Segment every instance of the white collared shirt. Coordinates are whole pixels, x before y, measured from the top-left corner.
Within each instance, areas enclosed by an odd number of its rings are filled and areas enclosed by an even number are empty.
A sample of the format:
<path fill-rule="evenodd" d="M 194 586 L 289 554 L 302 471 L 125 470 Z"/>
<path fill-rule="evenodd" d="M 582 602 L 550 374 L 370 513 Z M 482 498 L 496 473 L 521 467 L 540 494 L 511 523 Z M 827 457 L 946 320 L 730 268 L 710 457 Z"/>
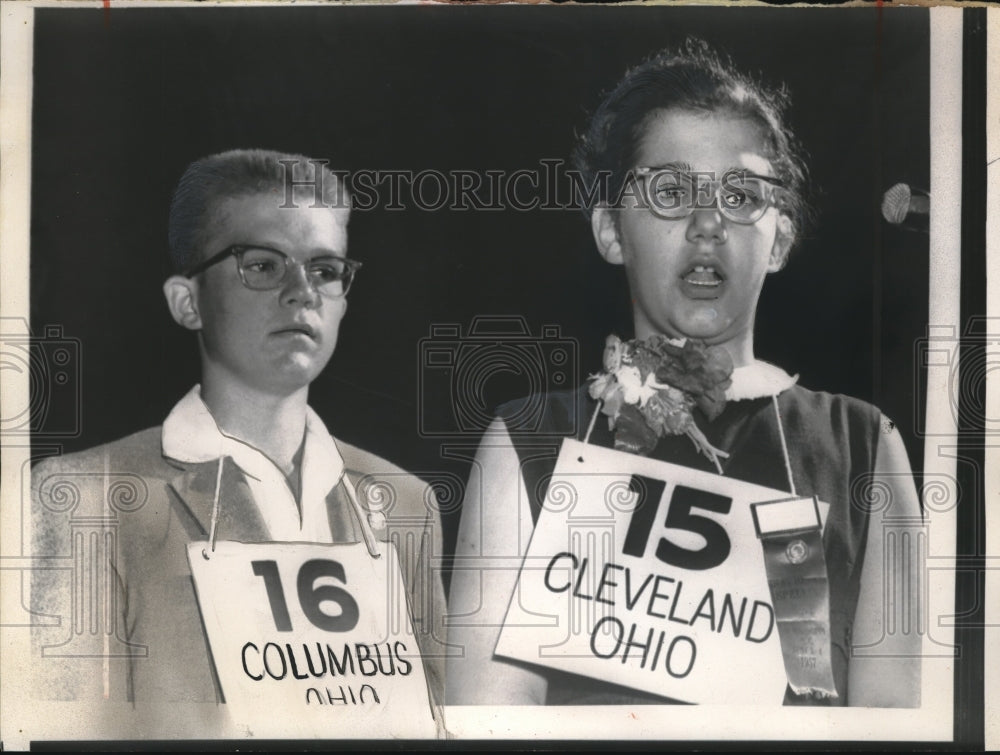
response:
<path fill-rule="evenodd" d="M 332 539 L 328 516 L 326 498 L 344 474 L 344 462 L 324 423 L 312 409 L 307 407 L 304 445 L 301 463 L 301 514 L 285 476 L 275 463 L 259 450 L 248 444 L 223 433 L 200 396 L 200 385 L 195 385 L 174 407 L 164 422 L 162 429 L 162 446 L 165 456 L 185 463 L 205 463 L 229 456 L 244 473 L 255 503 L 273 541 L 331 543 Z M 224 505 L 226 496 L 221 496 L 220 505 Z"/>

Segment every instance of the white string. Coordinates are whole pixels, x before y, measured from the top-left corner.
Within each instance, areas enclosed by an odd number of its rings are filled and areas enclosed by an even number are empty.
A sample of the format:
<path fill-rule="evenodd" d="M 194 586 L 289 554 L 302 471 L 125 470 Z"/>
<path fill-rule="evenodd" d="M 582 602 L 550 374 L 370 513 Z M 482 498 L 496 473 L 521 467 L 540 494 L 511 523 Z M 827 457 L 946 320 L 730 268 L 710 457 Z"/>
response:
<path fill-rule="evenodd" d="M 780 413 L 777 394 L 774 394 L 772 398 L 777 420 L 778 429 L 790 490 L 793 496 L 797 495 L 795 488 L 789 456 Z"/>
<path fill-rule="evenodd" d="M 592 416 L 585 436 L 583 440 L 584 444 L 589 442 L 589 438 L 595 425 L 596 421 L 603 404 L 603 400 L 599 400 L 596 408 Z"/>
<path fill-rule="evenodd" d="M 220 455 L 217 468 L 217 473 L 213 503 L 212 514 L 210 526 L 209 539 L 212 552 L 214 552 L 218 519 L 221 487 L 221 481 L 225 456 Z M 207 559 L 209 558 L 208 554 L 203 549 L 203 556 Z"/>
<path fill-rule="evenodd" d="M 380 558 L 381 556 L 375 536 L 368 523 L 366 514 L 357 497 L 357 494 L 345 471 L 342 476 L 342 481 L 361 527 L 363 537 L 370 554 L 374 558 Z"/>

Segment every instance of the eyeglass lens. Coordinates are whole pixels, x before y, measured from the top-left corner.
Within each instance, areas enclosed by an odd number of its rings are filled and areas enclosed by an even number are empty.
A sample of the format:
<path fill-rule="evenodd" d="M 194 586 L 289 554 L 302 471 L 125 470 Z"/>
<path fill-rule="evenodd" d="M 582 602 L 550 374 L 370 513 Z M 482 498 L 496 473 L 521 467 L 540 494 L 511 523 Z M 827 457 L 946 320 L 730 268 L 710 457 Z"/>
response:
<path fill-rule="evenodd" d="M 303 263 L 299 263 L 276 251 L 268 249 L 251 247 L 243 250 L 238 256 L 241 275 L 248 288 L 259 290 L 269 290 L 281 286 L 287 278 L 289 269 L 297 265 L 302 265 L 312 286 L 320 293 L 331 296 L 345 295 L 353 278 L 354 269 L 347 261 L 334 257 L 322 257 Z"/>
<path fill-rule="evenodd" d="M 723 215 L 737 222 L 748 223 L 757 221 L 770 205 L 773 189 L 767 182 L 759 178 L 735 172 L 726 175 L 719 181 L 697 180 L 694 176 L 678 171 L 664 170 L 650 174 L 647 178 L 647 191 L 651 209 L 659 216 L 671 218 L 685 218 L 694 208 L 717 207 Z"/>

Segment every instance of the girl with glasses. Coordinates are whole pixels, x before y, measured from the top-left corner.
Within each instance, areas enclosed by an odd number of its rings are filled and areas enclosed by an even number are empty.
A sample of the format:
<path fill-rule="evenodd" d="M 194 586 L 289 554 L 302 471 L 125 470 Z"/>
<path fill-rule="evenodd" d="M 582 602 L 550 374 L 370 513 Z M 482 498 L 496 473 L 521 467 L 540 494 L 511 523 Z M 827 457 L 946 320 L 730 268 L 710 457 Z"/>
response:
<path fill-rule="evenodd" d="M 756 308 L 766 276 L 781 270 L 808 223 L 807 172 L 802 153 L 786 123 L 787 97 L 744 74 L 702 42 L 690 42 L 680 50 L 664 50 L 628 72 L 600 104 L 576 147 L 576 163 L 588 185 L 598 187 L 596 204 L 586 208 L 598 252 L 610 264 L 624 266 L 630 291 L 634 341 L 608 338 L 604 373 L 576 390 L 546 397 L 547 415 L 538 436 L 570 437 L 829 503 L 821 533 L 828 619 L 814 650 L 832 680 L 823 692 L 796 687 L 790 675 L 784 705 L 919 706 L 918 558 L 902 557 L 900 571 L 887 575 L 882 564 L 897 557 L 885 544 L 902 542 L 893 522 L 920 520 L 921 509 L 902 439 L 876 407 L 854 398 L 809 390 L 783 369 L 757 359 L 753 348 Z M 519 568 L 544 505 L 555 458 L 539 459 L 538 441 L 510 431 L 520 403 L 503 406 L 478 451 L 463 506 L 449 606 L 454 620 L 450 640 L 463 647 L 463 657 L 448 661 L 447 696 L 453 704 L 619 704 L 684 702 L 586 674 L 575 674 L 495 653 L 509 606 L 518 602 Z M 671 546 L 693 551 L 710 547 L 713 529 L 724 517 L 702 516 L 702 539 Z M 886 506 L 872 505 L 873 487 L 885 492 Z M 753 537 L 726 547 L 761 549 Z M 473 556 L 490 560 L 491 568 L 475 569 Z M 796 544 L 787 557 L 794 563 L 803 551 Z M 648 366 L 649 353 L 666 361 Z M 636 355 L 643 344 L 649 346 L 642 361 Z"/>

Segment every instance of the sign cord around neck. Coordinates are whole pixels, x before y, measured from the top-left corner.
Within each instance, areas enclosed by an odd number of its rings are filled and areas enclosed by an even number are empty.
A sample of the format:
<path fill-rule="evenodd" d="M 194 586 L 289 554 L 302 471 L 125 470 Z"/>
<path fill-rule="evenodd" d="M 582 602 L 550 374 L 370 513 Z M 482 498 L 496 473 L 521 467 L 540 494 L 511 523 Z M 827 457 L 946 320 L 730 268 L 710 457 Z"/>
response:
<path fill-rule="evenodd" d="M 220 455 L 218 462 L 210 528 L 209 539 L 211 551 L 214 552 L 215 548 L 220 499 L 222 471 L 223 473 L 224 456 Z M 202 554 L 206 560 L 210 558 L 208 552 L 203 549 Z"/>
<path fill-rule="evenodd" d="M 600 399 L 598 399 L 596 408 L 591 418 L 583 441 L 585 444 L 589 443 L 589 439 L 594 428 L 595 424 L 604 402 Z"/>
<path fill-rule="evenodd" d="M 381 557 L 375 536 L 367 520 L 366 512 L 361 505 L 358 499 L 356 491 L 345 470 L 342 476 L 342 482 L 347 492 L 353 509 L 359 522 L 366 545 L 371 556 L 376 559 Z"/>
<path fill-rule="evenodd" d="M 777 421 L 778 430 L 790 491 L 793 497 L 797 495 L 795 487 L 785 435 L 783 429 L 783 425 L 779 408 L 778 398 L 777 394 L 773 394 L 772 399 Z"/>

